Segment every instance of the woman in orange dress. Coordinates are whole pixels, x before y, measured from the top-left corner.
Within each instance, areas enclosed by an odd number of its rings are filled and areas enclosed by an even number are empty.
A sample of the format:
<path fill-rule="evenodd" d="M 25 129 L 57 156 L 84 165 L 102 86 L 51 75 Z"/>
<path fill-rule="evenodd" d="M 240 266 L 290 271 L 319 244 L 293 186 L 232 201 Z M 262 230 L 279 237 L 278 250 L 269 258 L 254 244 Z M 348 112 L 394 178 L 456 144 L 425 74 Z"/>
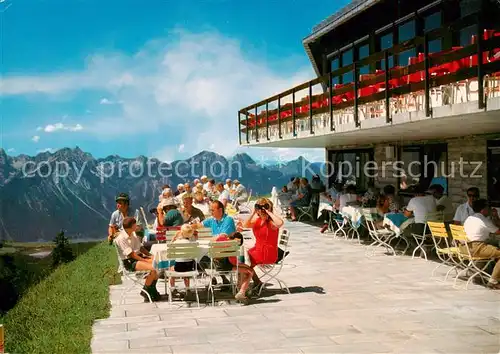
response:
<path fill-rule="evenodd" d="M 283 226 L 284 222 L 280 217 L 273 213 L 273 204 L 268 198 L 260 198 L 255 204 L 253 212 L 250 218 L 246 222 L 244 226 L 247 228 L 252 228 L 256 241 L 255 246 L 248 251 L 250 257 L 252 270 L 256 265 L 263 264 L 273 264 L 277 261 L 278 253 L 278 243 L 279 229 Z M 254 270 L 253 275 L 254 288 L 258 289 L 262 284 Z"/>

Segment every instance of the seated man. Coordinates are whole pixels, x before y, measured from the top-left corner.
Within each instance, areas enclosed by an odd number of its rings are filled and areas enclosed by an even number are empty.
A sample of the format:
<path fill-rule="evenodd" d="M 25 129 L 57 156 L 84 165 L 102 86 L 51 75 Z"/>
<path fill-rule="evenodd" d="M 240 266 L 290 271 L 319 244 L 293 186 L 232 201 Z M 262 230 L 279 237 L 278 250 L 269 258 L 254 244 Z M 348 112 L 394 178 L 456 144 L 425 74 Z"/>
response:
<path fill-rule="evenodd" d="M 222 183 L 218 183 L 216 186 L 216 190 L 219 194 L 218 199 L 223 205 L 226 208 L 229 201 L 230 201 L 230 197 L 229 190 L 225 189 L 223 184 Z"/>
<path fill-rule="evenodd" d="M 419 235 L 423 235 L 426 228 L 427 219 L 427 215 L 436 212 L 437 206 L 436 199 L 431 195 L 426 195 L 424 190 L 422 187 L 418 187 L 416 194 L 409 202 L 404 212 L 404 215 L 409 218 L 414 218 L 414 223 L 410 225 L 405 229 L 404 234 L 406 237 L 411 238 L 412 233 Z"/>
<path fill-rule="evenodd" d="M 500 250 L 498 247 L 498 240 L 496 240 L 495 245 L 489 243 L 494 240 L 492 239 L 490 234 L 500 235 L 500 228 L 492 222 L 488 217 L 490 213 L 490 209 L 486 200 L 482 199 L 474 201 L 472 205 L 475 214 L 467 218 L 464 223 L 464 230 L 467 236 L 469 249 L 473 257 L 495 258 L 497 261 L 487 286 L 493 289 L 500 289 Z M 465 245 L 459 245 L 460 251 L 466 253 Z"/>
<path fill-rule="evenodd" d="M 158 275 L 152 264 L 152 259 L 151 255 L 141 244 L 135 233 L 137 226 L 135 218 L 131 217 L 126 217 L 123 221 L 123 228 L 119 231 L 119 235 L 115 238 L 114 242 L 118 248 L 118 252 L 125 268 L 129 271 L 150 271 L 150 272 L 146 279 L 144 287 L 140 294 L 144 297 L 145 301 L 150 301 L 144 291 L 148 293 L 153 301 L 157 301 L 161 298 L 156 288 L 156 284 L 158 279 Z"/>
<path fill-rule="evenodd" d="M 444 195 L 444 187 L 439 184 L 434 184 L 429 187 L 429 192 L 435 197 L 437 206 L 436 209 L 438 211 L 442 211 L 444 215 L 444 222 L 452 222 L 454 214 L 454 210 L 453 205 L 451 200 L 448 196 Z"/>
<path fill-rule="evenodd" d="M 475 200 L 479 199 L 480 196 L 478 187 L 472 187 L 467 190 L 467 201 L 463 204 L 459 205 L 453 218 L 454 224 L 459 225 L 463 225 L 465 221 L 469 216 L 474 215 L 474 212 L 472 208 L 472 205 Z"/>
<path fill-rule="evenodd" d="M 184 194 L 182 199 L 183 203 L 183 210 L 182 208 L 183 218 L 185 223 L 189 223 L 197 219 L 202 222 L 205 218 L 204 213 L 199 209 L 193 206 L 193 196 L 190 194 Z"/>
<path fill-rule="evenodd" d="M 233 192 L 232 199 L 235 203 L 235 206 L 237 210 L 239 209 L 239 205 L 240 205 L 247 202 L 248 196 L 247 190 L 246 190 L 245 186 L 240 183 L 238 179 L 233 181 L 234 188 Z"/>

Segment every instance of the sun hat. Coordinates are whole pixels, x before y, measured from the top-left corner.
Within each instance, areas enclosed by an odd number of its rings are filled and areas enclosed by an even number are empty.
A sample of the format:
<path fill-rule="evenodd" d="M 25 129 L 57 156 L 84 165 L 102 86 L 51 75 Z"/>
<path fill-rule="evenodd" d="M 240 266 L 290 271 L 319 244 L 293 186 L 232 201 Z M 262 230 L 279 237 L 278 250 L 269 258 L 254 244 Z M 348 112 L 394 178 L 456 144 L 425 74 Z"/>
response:
<path fill-rule="evenodd" d="M 124 201 L 129 202 L 130 200 L 129 196 L 127 196 L 129 195 L 125 193 L 121 193 L 116 197 L 115 201 L 117 202 L 120 201 Z"/>
<path fill-rule="evenodd" d="M 163 208 L 164 207 L 169 206 L 177 206 L 177 204 L 174 199 L 175 198 L 165 198 L 162 203 Z"/>

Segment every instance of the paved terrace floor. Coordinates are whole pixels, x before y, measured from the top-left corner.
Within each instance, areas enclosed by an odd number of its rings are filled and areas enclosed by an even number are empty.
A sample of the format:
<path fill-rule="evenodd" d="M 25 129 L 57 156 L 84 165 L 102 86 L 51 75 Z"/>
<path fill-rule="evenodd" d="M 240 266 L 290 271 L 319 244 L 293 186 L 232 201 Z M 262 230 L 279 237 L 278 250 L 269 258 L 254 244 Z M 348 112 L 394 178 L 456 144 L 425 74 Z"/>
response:
<path fill-rule="evenodd" d="M 351 240 L 333 240 L 332 235 L 321 235 L 317 227 L 299 223 L 286 223 L 291 233 L 290 254 L 287 258 L 288 264 L 282 271 L 282 279 L 288 282 L 292 295 L 271 290 L 249 305 L 225 304 L 215 307 L 202 305 L 202 309 L 169 307 L 168 302 L 144 303 L 136 290 L 127 295 L 126 305 L 116 306 L 123 285 L 111 287 L 112 310 L 110 318 L 95 322 L 92 350 L 97 353 L 340 353 L 500 353 L 500 293 L 473 284 L 465 291 L 463 281 L 458 284 L 462 287 L 454 290 L 452 281 L 440 282 L 429 277 L 436 263 L 406 256 L 389 257 L 381 251 L 372 257 L 366 257 L 364 247 Z"/>

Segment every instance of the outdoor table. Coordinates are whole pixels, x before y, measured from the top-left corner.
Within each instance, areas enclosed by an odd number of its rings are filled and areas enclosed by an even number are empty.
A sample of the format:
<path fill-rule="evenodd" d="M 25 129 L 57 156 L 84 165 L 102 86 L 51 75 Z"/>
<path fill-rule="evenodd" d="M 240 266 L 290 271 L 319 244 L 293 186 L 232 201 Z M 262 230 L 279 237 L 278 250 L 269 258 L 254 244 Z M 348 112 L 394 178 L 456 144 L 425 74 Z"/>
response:
<path fill-rule="evenodd" d="M 330 212 L 335 212 L 335 210 L 332 203 L 326 202 L 322 202 L 319 204 L 318 211 L 318 219 L 321 215 L 323 210 L 332 211 Z"/>
<path fill-rule="evenodd" d="M 383 226 L 388 226 L 390 230 L 391 230 L 396 233 L 396 237 L 400 237 L 402 231 L 408 226 L 414 222 L 414 218 L 408 218 L 402 213 L 388 213 L 384 215 Z"/>

